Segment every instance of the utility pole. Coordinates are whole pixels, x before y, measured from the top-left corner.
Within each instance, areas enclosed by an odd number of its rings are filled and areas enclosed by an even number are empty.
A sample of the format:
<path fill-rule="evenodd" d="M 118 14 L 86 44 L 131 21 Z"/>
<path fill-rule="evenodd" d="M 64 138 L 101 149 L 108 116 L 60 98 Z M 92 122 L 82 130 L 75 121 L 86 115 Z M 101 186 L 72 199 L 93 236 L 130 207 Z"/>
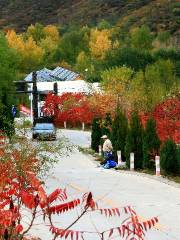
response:
<path fill-rule="evenodd" d="M 54 95 L 58 95 L 58 85 L 56 81 L 53 86 L 53 91 Z"/>
<path fill-rule="evenodd" d="M 38 98 L 37 83 L 37 73 L 35 72 L 32 73 L 32 78 L 33 86 L 32 91 L 33 97 L 32 101 L 33 113 L 33 125 L 34 127 L 36 123 L 38 118 Z"/>

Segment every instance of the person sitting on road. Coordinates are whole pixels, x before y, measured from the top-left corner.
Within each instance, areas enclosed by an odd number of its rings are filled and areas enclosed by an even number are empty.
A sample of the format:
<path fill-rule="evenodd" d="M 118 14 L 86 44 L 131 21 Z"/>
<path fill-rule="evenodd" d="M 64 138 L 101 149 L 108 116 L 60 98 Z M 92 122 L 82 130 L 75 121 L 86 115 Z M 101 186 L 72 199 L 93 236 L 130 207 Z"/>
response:
<path fill-rule="evenodd" d="M 111 143 L 110 139 L 108 139 L 107 135 L 104 135 L 100 138 L 104 140 L 103 146 L 103 150 L 104 160 L 105 161 L 101 162 L 101 166 L 102 165 L 106 164 L 109 157 L 108 158 L 109 153 L 112 153 L 113 149 L 112 143 Z"/>

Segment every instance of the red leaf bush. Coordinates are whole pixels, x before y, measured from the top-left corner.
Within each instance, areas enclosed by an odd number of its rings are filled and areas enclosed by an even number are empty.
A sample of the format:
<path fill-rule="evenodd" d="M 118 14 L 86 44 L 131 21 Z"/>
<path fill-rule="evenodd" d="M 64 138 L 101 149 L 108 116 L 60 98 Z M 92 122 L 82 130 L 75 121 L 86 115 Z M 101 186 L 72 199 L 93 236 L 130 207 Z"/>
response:
<path fill-rule="evenodd" d="M 38 166 L 38 159 L 36 155 L 36 151 L 30 151 L 25 154 L 24 151 L 11 149 L 6 150 L 1 148 L 0 153 L 1 160 L 0 163 L 0 239 L 11 240 L 26 240 L 28 239 L 27 235 L 32 227 L 37 216 L 49 220 L 49 228 L 52 234 L 53 239 L 59 238 L 70 239 L 85 239 L 85 234 L 90 233 L 82 230 L 78 231 L 71 228 L 86 214 L 96 212 L 105 217 L 118 217 L 119 220 L 122 219 L 122 223 L 115 227 L 102 232 L 89 232 L 92 234 L 97 234 L 103 237 L 100 239 L 107 239 L 115 234 L 118 234 L 120 238 L 133 239 L 145 239 L 146 232 L 154 226 L 158 222 L 158 218 L 153 218 L 147 221 L 140 221 L 136 213 L 131 206 L 120 208 L 107 209 L 99 208 L 91 192 L 86 193 L 81 197 L 74 199 L 69 199 L 66 189 L 58 188 L 48 195 L 45 191 L 42 182 L 37 178 Z M 61 215 L 74 210 L 76 208 L 78 208 L 80 212 L 76 219 L 72 222 L 64 229 L 58 226 L 53 223 L 53 214 Z M 29 223 L 24 225 L 24 210 L 27 209 L 29 213 L 28 214 Z M 123 220 L 123 214 L 127 215 Z"/>

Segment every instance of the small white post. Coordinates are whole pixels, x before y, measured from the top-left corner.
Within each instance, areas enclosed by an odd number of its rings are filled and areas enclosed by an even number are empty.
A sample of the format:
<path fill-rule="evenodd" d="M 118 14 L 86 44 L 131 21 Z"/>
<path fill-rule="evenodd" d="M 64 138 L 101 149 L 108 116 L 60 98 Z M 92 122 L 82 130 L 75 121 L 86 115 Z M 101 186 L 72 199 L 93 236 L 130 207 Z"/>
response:
<path fill-rule="evenodd" d="M 133 171 L 134 171 L 134 153 L 130 153 L 130 170 Z"/>
<path fill-rule="evenodd" d="M 121 151 L 117 151 L 118 161 L 118 166 L 120 166 L 122 162 L 121 153 Z"/>
<path fill-rule="evenodd" d="M 67 128 L 67 124 L 65 120 L 64 122 L 64 128 L 66 129 Z"/>
<path fill-rule="evenodd" d="M 82 131 L 86 130 L 85 129 L 85 124 L 86 123 L 82 122 Z"/>
<path fill-rule="evenodd" d="M 156 176 L 160 176 L 160 156 L 157 156 L 156 154 L 155 158 L 156 170 Z"/>
<path fill-rule="evenodd" d="M 99 156 L 101 156 L 102 152 L 102 147 L 103 146 L 99 145 Z"/>

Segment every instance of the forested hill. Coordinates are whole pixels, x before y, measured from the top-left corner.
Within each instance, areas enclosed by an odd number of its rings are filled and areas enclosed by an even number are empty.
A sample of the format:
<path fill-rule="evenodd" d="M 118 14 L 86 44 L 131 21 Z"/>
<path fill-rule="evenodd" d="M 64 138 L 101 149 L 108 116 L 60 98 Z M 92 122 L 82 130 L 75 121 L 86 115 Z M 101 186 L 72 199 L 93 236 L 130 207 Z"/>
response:
<path fill-rule="evenodd" d="M 150 27 L 151 27 L 152 31 L 166 30 L 170 30 L 172 35 L 177 35 L 178 30 L 180 7 L 179 0 L 106 0 L 36 0 L 0 0 L 0 29 L 14 28 L 18 31 L 23 31 L 31 24 L 38 22 L 44 24 L 68 24 L 72 23 L 83 24 L 89 24 L 93 26 L 103 19 L 110 21 L 112 23 L 117 23 L 126 27 L 133 25 L 140 25 L 144 23 Z"/>

